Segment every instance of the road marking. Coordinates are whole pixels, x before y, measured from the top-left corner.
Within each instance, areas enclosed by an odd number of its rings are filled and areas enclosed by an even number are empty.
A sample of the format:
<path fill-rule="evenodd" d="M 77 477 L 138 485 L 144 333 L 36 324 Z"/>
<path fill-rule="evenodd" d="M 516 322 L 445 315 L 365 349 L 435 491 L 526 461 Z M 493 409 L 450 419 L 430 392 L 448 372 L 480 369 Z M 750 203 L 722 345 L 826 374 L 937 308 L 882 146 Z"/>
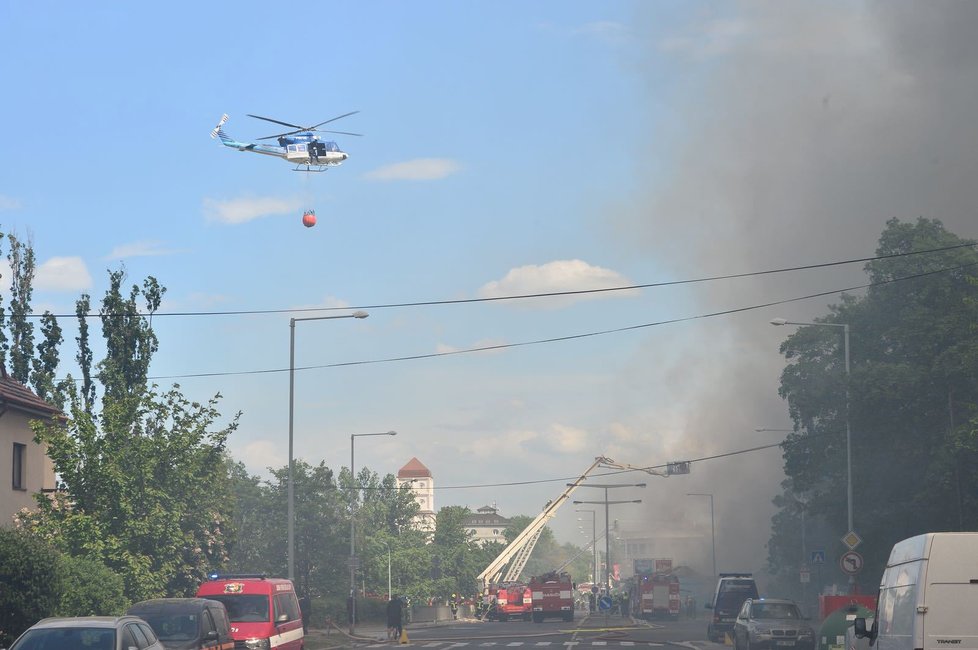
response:
<path fill-rule="evenodd" d="M 603 646 L 607 645 L 607 642 L 603 641 L 593 641 L 591 646 Z"/>
<path fill-rule="evenodd" d="M 621 646 L 634 646 L 635 643 L 632 641 L 623 641 L 619 642 Z"/>
<path fill-rule="evenodd" d="M 567 641 L 563 642 L 564 647 L 565 646 L 575 646 L 579 644 L 581 642 L 577 641 Z"/>
<path fill-rule="evenodd" d="M 518 642 L 514 642 L 506 643 L 507 647 L 515 647 L 522 646 L 524 642 L 520 641 Z"/>
<path fill-rule="evenodd" d="M 540 641 L 535 644 L 537 646 L 547 646 L 551 645 L 552 641 Z"/>

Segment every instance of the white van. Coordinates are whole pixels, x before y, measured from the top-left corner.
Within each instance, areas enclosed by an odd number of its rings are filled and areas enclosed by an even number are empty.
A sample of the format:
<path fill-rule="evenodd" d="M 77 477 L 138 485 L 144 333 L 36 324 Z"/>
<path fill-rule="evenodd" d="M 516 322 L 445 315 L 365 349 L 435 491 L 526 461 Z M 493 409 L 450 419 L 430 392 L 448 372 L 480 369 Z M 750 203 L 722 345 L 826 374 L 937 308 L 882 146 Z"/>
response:
<path fill-rule="evenodd" d="M 880 650 L 978 650 L 978 565 L 978 533 L 957 533 L 946 532 L 924 534 L 899 542 L 893 547 L 881 581 L 876 617 L 868 631 L 865 618 L 855 618 L 854 626 L 857 637 L 866 638 Z"/>

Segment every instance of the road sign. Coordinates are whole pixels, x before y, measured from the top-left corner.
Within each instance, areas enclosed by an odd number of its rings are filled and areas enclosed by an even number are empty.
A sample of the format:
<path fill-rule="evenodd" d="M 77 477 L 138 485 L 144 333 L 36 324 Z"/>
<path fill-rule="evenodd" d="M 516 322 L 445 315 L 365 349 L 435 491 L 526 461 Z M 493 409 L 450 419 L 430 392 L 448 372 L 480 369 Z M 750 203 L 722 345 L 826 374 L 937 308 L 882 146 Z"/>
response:
<path fill-rule="evenodd" d="M 599 589 L 597 585 L 593 585 L 591 588 L 591 593 L 596 595 L 599 591 Z"/>
<path fill-rule="evenodd" d="M 676 461 L 667 463 L 667 475 L 690 474 L 690 461 Z"/>
<path fill-rule="evenodd" d="M 609 595 L 605 595 L 600 597 L 599 602 L 599 610 L 610 610 L 612 606 L 612 599 Z"/>
<path fill-rule="evenodd" d="M 822 549 L 811 551 L 810 558 L 810 563 L 814 565 L 819 565 L 825 563 L 825 551 Z"/>
<path fill-rule="evenodd" d="M 847 575 L 854 575 L 860 572 L 863 566 L 863 558 L 857 551 L 848 551 L 840 557 L 840 567 Z"/>
<path fill-rule="evenodd" d="M 800 571 L 800 583 L 810 583 L 810 570 L 806 568 L 802 568 Z"/>
<path fill-rule="evenodd" d="M 861 537 L 854 531 L 849 531 L 841 540 L 847 547 L 851 552 L 862 543 Z"/>

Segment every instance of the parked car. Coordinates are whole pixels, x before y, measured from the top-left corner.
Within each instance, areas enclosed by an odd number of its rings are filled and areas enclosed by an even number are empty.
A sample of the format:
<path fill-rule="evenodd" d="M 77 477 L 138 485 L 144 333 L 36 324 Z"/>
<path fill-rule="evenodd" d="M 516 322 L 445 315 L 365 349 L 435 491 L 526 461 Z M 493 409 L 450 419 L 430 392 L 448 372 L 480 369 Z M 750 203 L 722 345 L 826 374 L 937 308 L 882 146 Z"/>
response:
<path fill-rule="evenodd" d="M 63 618 L 49 618 L 43 619 L 27 630 L 10 646 L 9 650 L 129 650 L 134 647 L 140 650 L 165 650 L 150 626 L 140 618 L 126 615 L 115 617 L 102 616 Z"/>
<path fill-rule="evenodd" d="M 814 630 L 795 602 L 788 600 L 759 598 L 745 600 L 735 620 L 733 632 L 735 650 L 814 650 L 815 638 Z"/>
<path fill-rule="evenodd" d="M 137 616 L 147 622 L 157 635 L 160 641 L 167 650 L 232 650 L 235 644 L 231 636 L 229 619 L 224 605 L 216 600 L 201 598 L 163 598 L 139 602 L 130 607 L 126 614 Z"/>
<path fill-rule="evenodd" d="M 707 634 L 709 640 L 717 642 L 724 642 L 727 634 L 731 633 L 738 613 L 746 599 L 757 599 L 759 595 L 756 584 L 751 573 L 720 573 L 714 596 L 711 602 L 705 604 L 705 608 L 713 610 L 710 622 L 708 623 Z"/>

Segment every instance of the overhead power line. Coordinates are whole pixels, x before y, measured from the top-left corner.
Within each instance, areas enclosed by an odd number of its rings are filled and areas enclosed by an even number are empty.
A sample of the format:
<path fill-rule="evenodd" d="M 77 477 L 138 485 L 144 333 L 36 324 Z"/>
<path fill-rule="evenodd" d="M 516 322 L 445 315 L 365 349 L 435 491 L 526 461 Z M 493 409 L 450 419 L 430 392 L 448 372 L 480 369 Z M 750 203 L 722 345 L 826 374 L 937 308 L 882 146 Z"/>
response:
<path fill-rule="evenodd" d="M 701 283 L 823 268 L 888 259 L 935 253 L 977 246 L 976 241 L 944 247 L 915 251 L 782 268 L 688 279 L 602 288 L 547 292 L 476 298 L 436 300 L 390 303 L 368 304 L 346 307 L 334 307 L 251 310 L 167 312 L 139 313 L 142 317 L 178 317 L 264 315 L 290 313 L 310 313 L 339 311 L 449 305 L 546 298 L 616 292 L 641 289 Z M 68 318 L 79 317 L 76 313 L 66 314 L 53 314 L 57 318 Z M 102 314 L 90 313 L 81 316 L 85 318 L 101 318 Z M 27 318 L 39 318 L 44 314 L 29 314 Z"/>
<path fill-rule="evenodd" d="M 512 343 L 483 346 L 443 352 L 428 353 L 387 358 L 295 367 L 296 371 L 376 364 L 425 359 L 553 343 L 606 335 L 739 313 L 862 289 L 890 284 L 978 266 L 978 262 L 943 268 L 902 277 L 814 293 L 796 297 L 696 315 L 583 333 Z M 289 368 L 243 371 L 231 371 L 152 376 L 147 378 L 153 380 L 162 380 L 267 374 L 289 372 Z"/>

